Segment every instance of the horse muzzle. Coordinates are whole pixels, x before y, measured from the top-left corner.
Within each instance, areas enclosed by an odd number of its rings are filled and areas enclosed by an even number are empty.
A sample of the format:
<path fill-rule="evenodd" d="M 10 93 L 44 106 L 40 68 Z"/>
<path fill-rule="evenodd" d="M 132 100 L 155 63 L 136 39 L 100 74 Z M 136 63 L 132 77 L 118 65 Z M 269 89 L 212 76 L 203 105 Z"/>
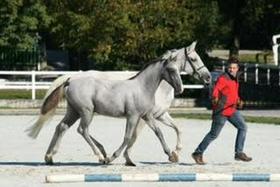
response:
<path fill-rule="evenodd" d="M 184 89 L 182 84 L 178 84 L 178 86 L 177 84 L 175 88 L 174 86 L 174 89 L 175 95 L 179 95 L 179 94 L 183 93 Z"/>
<path fill-rule="evenodd" d="M 205 75 L 203 79 L 204 85 L 209 86 L 211 83 L 212 78 L 211 75 L 206 75 L 206 77 Z"/>

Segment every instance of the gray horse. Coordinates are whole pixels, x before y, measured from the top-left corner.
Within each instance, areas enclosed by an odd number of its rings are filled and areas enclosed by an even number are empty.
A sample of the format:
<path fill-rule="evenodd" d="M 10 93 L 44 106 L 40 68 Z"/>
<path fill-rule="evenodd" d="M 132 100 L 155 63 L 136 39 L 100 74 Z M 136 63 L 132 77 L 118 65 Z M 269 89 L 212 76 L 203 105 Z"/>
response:
<path fill-rule="evenodd" d="M 41 113 L 39 119 L 33 126 L 28 129 L 30 136 L 36 137 L 49 116 L 53 115 L 53 112 L 61 98 L 65 95 L 67 102 L 67 110 L 66 114 L 62 120 L 57 126 L 51 142 L 46 154 L 45 159 L 46 163 L 53 164 L 52 157 L 57 151 L 58 146 L 64 133 L 70 127 L 81 117 L 78 131 L 84 138 L 93 150 L 94 154 L 98 157 L 100 162 L 107 163 L 112 161 L 119 156 L 121 152 L 127 145 L 130 141 L 137 125 L 141 119 L 151 126 L 155 126 L 155 120 L 153 116 L 152 111 L 155 101 L 155 93 L 162 80 L 167 81 L 174 89 L 176 93 L 182 93 L 183 87 L 178 66 L 176 65 L 177 59 L 169 57 L 169 58 L 157 61 L 148 65 L 135 76 L 127 80 L 109 80 L 97 78 L 90 76 L 65 81 L 51 92 L 48 92 L 41 108 Z M 124 141 L 111 157 L 105 159 L 106 154 L 104 150 L 96 149 L 95 145 L 101 146 L 102 145 L 89 135 L 89 125 L 92 120 L 94 112 L 104 115 L 116 117 L 125 116 L 127 120 Z M 172 153 L 168 156 L 172 157 Z"/>
<path fill-rule="evenodd" d="M 160 121 L 164 124 L 173 128 L 177 135 L 177 142 L 175 151 L 171 153 L 170 150 L 164 140 L 161 131 L 155 126 L 150 126 L 154 131 L 160 140 L 162 144 L 164 150 L 167 155 L 173 154 L 173 157 L 168 157 L 174 159 L 170 161 L 178 161 L 178 154 L 182 147 L 181 142 L 181 132 L 170 116 L 167 111 L 170 106 L 172 101 L 174 98 L 174 91 L 172 87 L 166 81 L 162 81 L 159 87 L 156 92 L 155 97 L 155 104 L 153 108 L 153 113 L 155 118 Z M 176 64 L 180 71 L 193 76 L 204 81 L 204 83 L 209 83 L 210 79 L 210 74 L 208 70 L 204 65 L 197 53 L 196 54 L 195 48 L 196 42 L 193 42 L 189 47 L 176 50 L 171 50 L 164 54 L 162 58 L 166 59 L 171 56 L 171 58 L 176 57 L 178 59 Z M 65 75 L 58 78 L 54 82 L 48 91 L 45 97 L 47 97 L 60 85 L 71 77 L 71 80 L 83 78 L 88 77 L 92 77 L 107 79 L 111 80 L 120 79 L 126 79 L 136 74 L 135 72 L 131 72 L 123 74 L 112 72 L 89 71 L 71 75 Z M 126 165 L 134 165 L 129 158 L 128 153 L 131 147 L 136 139 L 137 135 L 141 130 L 144 124 L 142 119 L 137 126 L 137 130 L 134 132 L 132 141 L 127 148 L 124 155 L 126 159 Z M 106 153 L 102 145 L 96 144 L 103 154 L 104 157 L 106 157 Z M 42 123 L 49 116 L 47 115 L 41 115 L 41 119 Z M 38 134 L 41 128 L 37 128 L 37 132 L 33 132 L 34 139 Z"/>
<path fill-rule="evenodd" d="M 167 145 L 164 139 L 160 129 L 156 126 L 149 126 L 155 133 L 160 140 L 160 141 L 165 153 L 168 155 L 171 153 L 173 157 L 169 157 L 169 161 L 174 162 L 178 162 L 178 155 L 182 148 L 181 137 L 181 131 L 176 124 L 173 119 L 168 112 L 174 98 L 174 91 L 172 87 L 166 81 L 162 81 L 156 93 L 155 98 L 155 104 L 152 111 L 154 118 L 161 122 L 161 123 L 166 125 L 174 129 L 176 133 L 177 137 L 176 147 L 175 150 L 171 152 Z M 208 85 L 211 81 L 211 75 L 209 71 L 202 61 L 198 54 L 197 54 L 195 50 L 196 42 L 193 42 L 190 46 L 176 50 L 171 50 L 179 63 L 177 65 L 180 71 L 185 73 L 186 75 L 190 75 L 194 77 L 199 80 L 203 81 L 204 84 Z M 136 166 L 130 159 L 129 154 L 134 143 L 138 135 L 141 131 L 145 124 L 144 120 L 140 120 L 139 124 L 138 124 L 131 140 L 124 153 L 124 156 L 126 160 L 126 165 L 131 166 Z"/>

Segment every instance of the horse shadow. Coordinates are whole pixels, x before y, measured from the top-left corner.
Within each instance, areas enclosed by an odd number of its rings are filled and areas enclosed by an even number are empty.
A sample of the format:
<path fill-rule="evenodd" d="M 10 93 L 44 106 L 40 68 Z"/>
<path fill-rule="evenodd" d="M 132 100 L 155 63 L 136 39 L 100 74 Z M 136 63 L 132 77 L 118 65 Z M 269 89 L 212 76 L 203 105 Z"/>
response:
<path fill-rule="evenodd" d="M 117 164 L 111 164 L 113 163 L 108 164 L 104 164 L 96 162 L 56 162 L 51 165 L 48 165 L 44 162 L 39 162 L 17 161 L 3 161 L 5 162 L 0 162 L 0 166 L 25 166 L 40 167 L 44 166 L 48 167 L 53 166 L 91 166 L 107 167 L 113 165 L 119 165 Z M 143 162 L 138 162 L 142 165 L 150 165 L 169 166 L 174 165 L 174 166 L 178 165 L 179 166 L 198 166 L 197 164 L 193 163 L 181 163 L 161 162 L 153 162 L 141 161 Z M 206 166 L 208 165 L 225 167 L 228 166 L 232 165 L 232 163 L 228 162 L 224 162 L 226 163 L 216 163 L 206 164 Z M 119 164 L 122 165 L 124 164 Z"/>
<path fill-rule="evenodd" d="M 0 162 L 0 166 L 25 166 L 40 167 L 44 166 L 48 167 L 53 166 L 107 166 L 105 165 L 100 163 L 84 162 L 56 162 L 51 165 L 48 165 L 44 162 L 24 162 L 12 161 L 9 161 L 5 162 Z"/>
<path fill-rule="evenodd" d="M 189 163 L 178 163 L 164 162 L 140 162 L 141 164 L 146 165 L 172 165 L 187 166 L 193 166 L 197 164 Z"/>

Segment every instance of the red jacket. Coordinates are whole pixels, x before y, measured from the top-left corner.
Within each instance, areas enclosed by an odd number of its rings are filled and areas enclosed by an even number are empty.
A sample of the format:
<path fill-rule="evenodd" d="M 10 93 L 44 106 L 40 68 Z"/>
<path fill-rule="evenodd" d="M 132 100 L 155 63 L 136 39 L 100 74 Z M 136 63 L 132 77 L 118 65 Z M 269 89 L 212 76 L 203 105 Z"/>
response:
<path fill-rule="evenodd" d="M 213 113 L 216 114 L 221 113 L 222 115 L 230 117 L 236 110 L 238 99 L 239 101 L 239 85 L 238 81 L 227 73 L 223 73 L 225 74 L 220 75 L 214 87 L 212 94 L 212 98 L 214 99 L 218 99 L 218 104 L 214 105 L 213 106 Z"/>

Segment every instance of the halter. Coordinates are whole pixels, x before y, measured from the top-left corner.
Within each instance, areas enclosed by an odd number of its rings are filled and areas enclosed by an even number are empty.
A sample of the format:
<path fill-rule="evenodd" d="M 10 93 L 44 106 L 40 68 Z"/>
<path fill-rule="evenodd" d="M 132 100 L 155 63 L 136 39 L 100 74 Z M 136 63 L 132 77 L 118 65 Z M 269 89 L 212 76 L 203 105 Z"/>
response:
<path fill-rule="evenodd" d="M 192 67 L 193 71 L 192 75 L 198 74 L 197 75 L 200 77 L 202 77 L 199 71 L 204 68 L 207 68 L 205 67 L 207 66 L 203 65 L 196 69 L 195 66 L 188 55 L 186 48 L 184 48 L 184 50 L 185 56 L 191 67 Z M 184 67 L 183 67 L 185 70 L 185 64 L 184 62 Z"/>

